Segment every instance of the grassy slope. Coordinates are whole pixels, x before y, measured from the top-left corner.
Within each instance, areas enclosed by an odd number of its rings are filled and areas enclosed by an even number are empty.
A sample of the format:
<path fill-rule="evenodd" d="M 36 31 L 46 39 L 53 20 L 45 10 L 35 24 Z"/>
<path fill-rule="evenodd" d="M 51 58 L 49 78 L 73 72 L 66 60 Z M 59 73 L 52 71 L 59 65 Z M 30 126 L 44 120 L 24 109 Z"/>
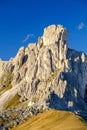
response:
<path fill-rule="evenodd" d="M 50 110 L 49 111 L 45 111 L 42 113 L 38 114 L 38 115 L 33 117 L 29 119 L 25 122 L 15 128 L 11 129 L 14 130 L 87 130 L 87 124 L 86 124 L 83 122 L 76 116 L 74 114 L 62 111 Z"/>
<path fill-rule="evenodd" d="M 8 71 L 6 71 L 2 76 L 0 79 L 0 84 L 4 85 L 2 88 L 0 85 L 0 95 L 1 95 L 8 90 L 12 88 L 12 87 L 11 83 L 13 78 L 13 74 L 12 74 Z"/>

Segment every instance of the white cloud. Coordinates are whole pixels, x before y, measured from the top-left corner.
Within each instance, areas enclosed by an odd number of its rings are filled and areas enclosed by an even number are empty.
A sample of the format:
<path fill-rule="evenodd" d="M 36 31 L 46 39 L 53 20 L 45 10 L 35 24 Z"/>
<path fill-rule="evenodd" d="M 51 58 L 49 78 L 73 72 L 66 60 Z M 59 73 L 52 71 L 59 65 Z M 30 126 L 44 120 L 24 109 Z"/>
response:
<path fill-rule="evenodd" d="M 35 35 L 33 34 L 27 34 L 27 35 L 23 41 L 22 40 L 23 43 L 27 41 Z"/>
<path fill-rule="evenodd" d="M 82 21 L 78 26 L 78 30 L 82 30 L 85 26 L 85 25 Z"/>

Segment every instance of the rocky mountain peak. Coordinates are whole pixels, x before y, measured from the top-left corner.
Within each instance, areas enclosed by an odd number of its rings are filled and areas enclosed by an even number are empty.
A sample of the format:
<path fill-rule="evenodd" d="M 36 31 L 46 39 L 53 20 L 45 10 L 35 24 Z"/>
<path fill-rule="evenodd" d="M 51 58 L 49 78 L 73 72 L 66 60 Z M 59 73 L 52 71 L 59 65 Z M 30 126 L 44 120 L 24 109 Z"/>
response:
<path fill-rule="evenodd" d="M 48 26 L 48 27 L 44 29 L 43 40 L 43 45 L 49 45 L 54 44 L 52 45 L 57 44 L 58 44 L 60 40 L 62 43 L 62 41 L 67 44 L 68 38 L 68 33 L 66 29 L 61 25 L 50 25 L 52 26 Z"/>
<path fill-rule="evenodd" d="M 68 33 L 66 29 L 61 25 L 51 25 L 44 29 L 44 31 L 43 36 L 39 37 L 37 45 L 36 43 L 30 44 L 26 48 L 22 47 L 19 50 L 16 56 L 8 61 L 2 61 L 0 58 L 0 112 L 1 112 L 0 116 L 2 120 L 3 124 L 0 125 L 0 127 L 4 128 L 4 126 L 12 127 L 16 125 L 22 121 L 27 119 L 29 116 L 34 115 L 43 110 L 52 108 L 55 109 L 66 110 L 81 114 L 83 114 L 87 115 L 87 56 L 83 53 L 85 52 L 79 52 L 68 48 Z M 14 117 L 15 113 L 17 113 L 15 119 Z M 7 119 L 10 119 L 9 124 Z M 5 117 L 4 121 L 3 123 L 3 117 Z"/>
<path fill-rule="evenodd" d="M 24 102 L 28 102 L 28 107 L 36 106 L 41 109 L 42 105 L 44 109 L 47 108 L 63 109 L 66 110 L 75 111 L 79 110 L 84 111 L 87 106 L 87 59 L 86 55 L 82 52 L 79 52 L 68 48 L 68 33 L 66 29 L 61 25 L 51 25 L 44 29 L 44 31 L 43 36 L 39 37 L 38 42 L 39 43 L 29 44 L 27 48 L 21 47 L 15 57 L 11 59 L 7 62 L 0 60 L 0 85 L 1 89 L 0 96 L 0 109 L 2 110 L 7 101 L 9 102 L 16 94 L 19 96 L 19 100 L 20 104 Z"/>

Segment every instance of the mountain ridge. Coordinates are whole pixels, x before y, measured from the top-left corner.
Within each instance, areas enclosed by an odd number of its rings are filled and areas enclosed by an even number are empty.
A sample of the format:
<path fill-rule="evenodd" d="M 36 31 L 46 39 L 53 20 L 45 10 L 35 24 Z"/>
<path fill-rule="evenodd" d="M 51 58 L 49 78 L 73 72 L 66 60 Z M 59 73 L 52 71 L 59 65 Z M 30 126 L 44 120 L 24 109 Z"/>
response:
<path fill-rule="evenodd" d="M 0 111 L 1 111 L 12 108 L 12 111 L 15 111 L 16 108 L 22 111 L 21 107 L 25 107 L 27 111 L 24 113 L 33 113 L 32 110 L 29 112 L 30 109 L 36 109 L 36 113 L 38 113 L 37 111 L 45 110 L 50 108 L 55 109 L 66 110 L 71 111 L 77 113 L 83 113 L 87 114 L 87 60 L 87 56 L 83 53 L 85 52 L 79 52 L 68 48 L 68 33 L 66 29 L 61 25 L 51 25 L 44 29 L 44 31 L 43 36 L 39 37 L 38 42 L 39 43 L 29 44 L 27 48 L 21 47 L 19 50 L 16 56 L 8 61 L 4 61 L 0 60 Z M 15 104 L 13 103 L 16 98 L 17 102 Z M 17 105 L 20 104 L 19 106 Z"/>

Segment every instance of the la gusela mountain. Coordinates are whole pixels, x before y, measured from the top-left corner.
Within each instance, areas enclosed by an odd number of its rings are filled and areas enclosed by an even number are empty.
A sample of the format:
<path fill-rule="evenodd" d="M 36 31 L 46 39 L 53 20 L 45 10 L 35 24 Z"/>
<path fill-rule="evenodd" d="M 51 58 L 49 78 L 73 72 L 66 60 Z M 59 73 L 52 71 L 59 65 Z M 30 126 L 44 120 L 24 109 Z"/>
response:
<path fill-rule="evenodd" d="M 87 110 L 87 56 L 83 53 L 85 52 L 79 52 L 75 50 L 68 48 L 68 33 L 66 29 L 61 25 L 51 25 L 44 29 L 44 31 L 43 36 L 39 37 L 38 39 L 38 43 L 29 44 L 27 48 L 21 47 L 19 50 L 16 56 L 8 61 L 4 61 L 0 60 L 0 111 L 4 111 L 6 103 L 9 103 L 16 95 L 20 98 L 15 99 L 20 103 L 19 107 L 20 107 L 22 103 L 26 103 L 27 101 L 27 107 L 31 108 L 32 107 L 36 107 L 39 109 L 46 109 L 50 108 L 63 110 L 76 111 L 82 111 L 86 112 Z M 14 108 L 14 103 L 13 106 Z"/>

